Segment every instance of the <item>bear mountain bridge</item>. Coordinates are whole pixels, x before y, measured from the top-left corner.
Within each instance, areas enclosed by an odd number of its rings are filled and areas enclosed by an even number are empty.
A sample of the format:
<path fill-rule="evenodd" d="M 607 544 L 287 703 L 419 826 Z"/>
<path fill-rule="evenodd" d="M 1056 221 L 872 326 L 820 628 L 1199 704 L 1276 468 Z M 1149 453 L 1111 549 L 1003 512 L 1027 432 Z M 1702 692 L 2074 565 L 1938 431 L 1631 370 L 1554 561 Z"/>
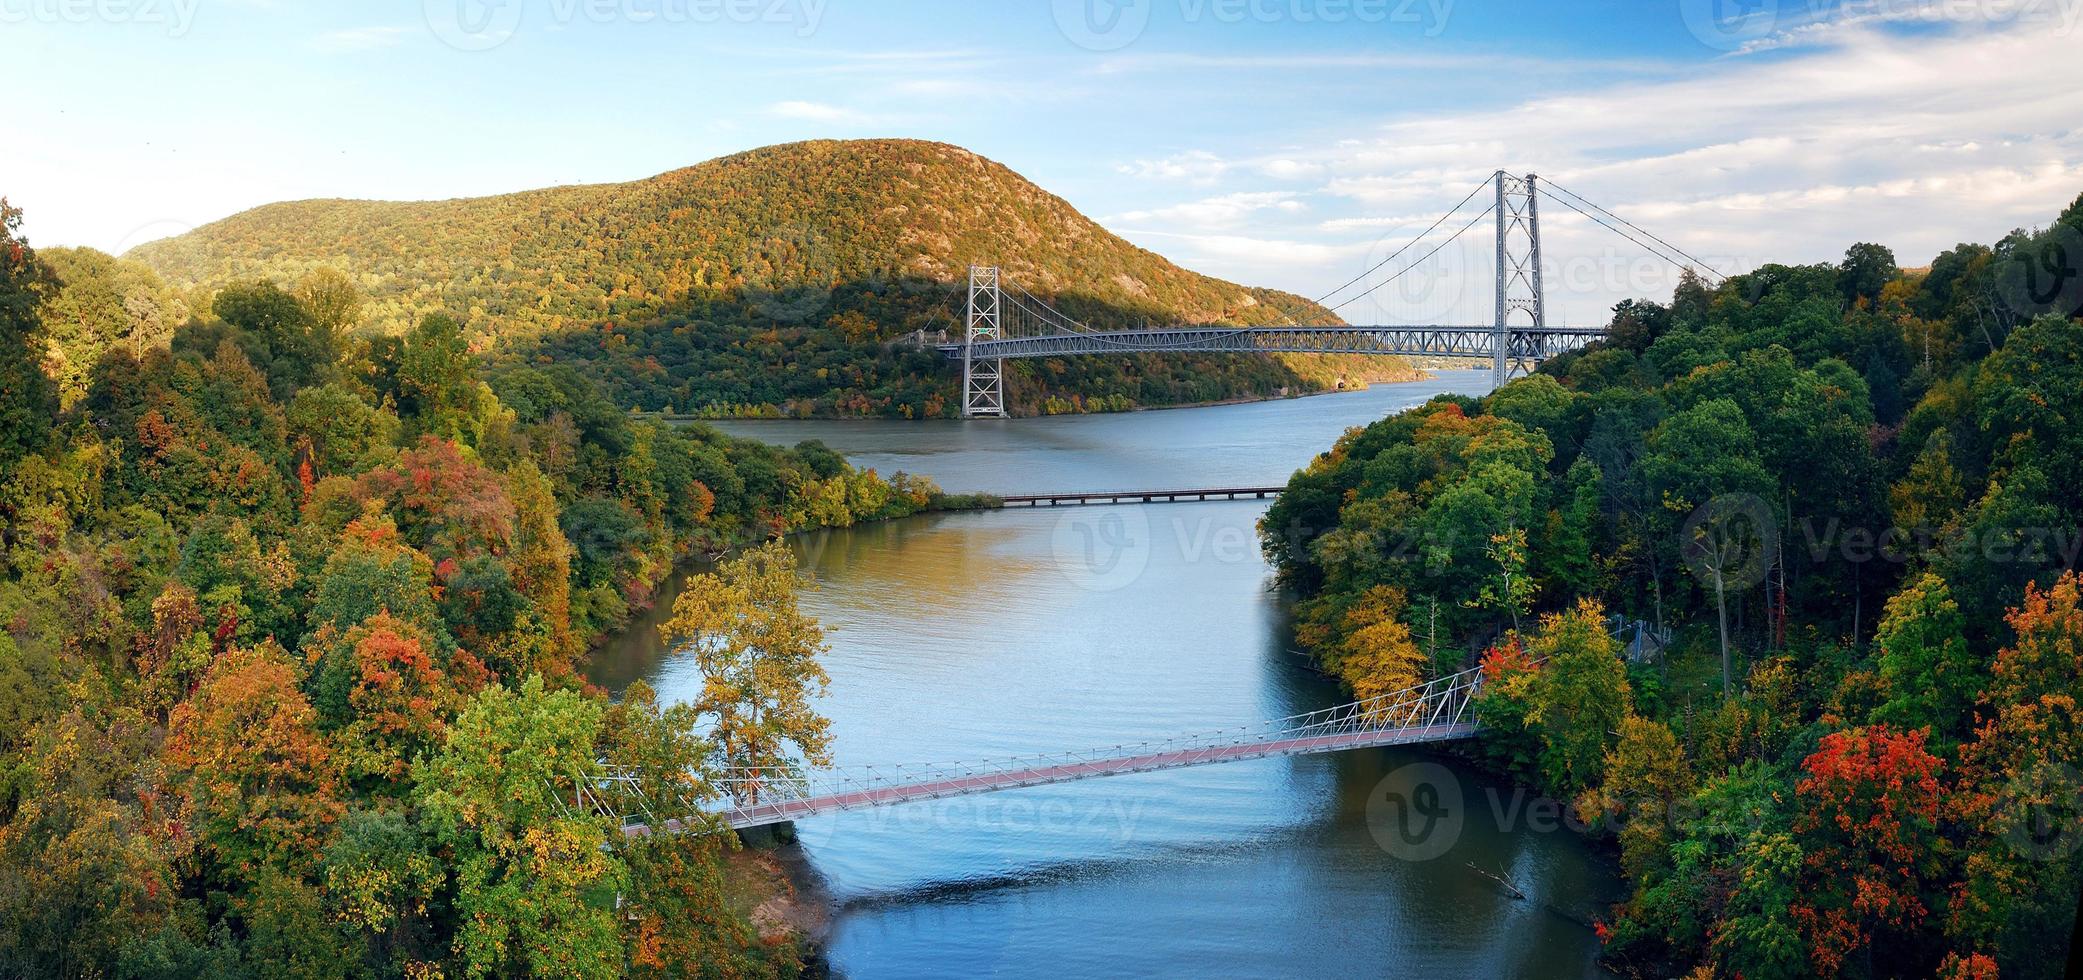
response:
<path fill-rule="evenodd" d="M 1235 327 L 1204 324 L 1163 325 L 1138 329 L 1097 329 L 1066 315 L 1008 280 L 996 266 L 970 266 L 963 338 L 938 349 L 962 367 L 963 418 L 1006 418 L 1005 361 L 1016 359 L 1148 353 L 1322 353 L 1399 355 L 1488 362 L 1496 387 L 1546 359 L 1602 338 L 1603 327 L 1550 326 L 1546 313 L 1539 216 L 1543 182 L 1536 175 L 1514 176 L 1499 169 L 1423 232 L 1359 275 L 1311 304 L 1320 312 L 1309 318 L 1336 320 L 1335 311 L 1384 287 L 1414 269 L 1487 217 L 1494 216 L 1495 277 L 1490 322 L 1479 325 L 1350 325 L 1342 322 Z M 1713 277 L 1703 262 L 1597 205 L 1548 180 L 1552 199 L 1664 260 Z M 1492 203 L 1426 251 L 1359 293 L 1325 309 L 1324 303 L 1414 248 L 1471 203 L 1484 188 L 1492 189 Z"/>

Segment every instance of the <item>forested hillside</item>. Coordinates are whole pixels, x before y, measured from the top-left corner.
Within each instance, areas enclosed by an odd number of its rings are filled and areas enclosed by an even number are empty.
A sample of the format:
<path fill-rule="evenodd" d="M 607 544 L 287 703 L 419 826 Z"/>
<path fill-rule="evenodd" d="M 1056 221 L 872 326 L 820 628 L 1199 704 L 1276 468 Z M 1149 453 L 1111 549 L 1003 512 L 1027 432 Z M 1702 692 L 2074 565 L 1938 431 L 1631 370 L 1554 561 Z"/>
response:
<path fill-rule="evenodd" d="M 141 266 L 79 251 L 43 257 L 15 235 L 19 213 L 0 203 L 0 716 L 0 976 L 785 976 L 799 967 L 791 940 L 757 933 L 722 871 L 723 835 L 622 836 L 613 822 L 572 806 L 576 788 L 611 764 L 663 775 L 650 792 L 701 795 L 700 771 L 720 758 L 693 712 L 729 713 L 729 698 L 663 709 L 639 686 L 614 706 L 576 670 L 591 638 L 622 625 L 680 559 L 797 530 L 911 513 L 937 502 L 929 483 L 859 471 L 815 443 L 784 451 L 694 427 L 637 422 L 568 364 L 487 371 L 453 317 L 428 312 L 401 336 L 365 335 L 353 284 L 324 269 L 283 284 L 243 280 L 188 305 Z"/>
<path fill-rule="evenodd" d="M 2058 976 L 2083 880 L 2083 616 L 2075 567 L 2083 530 L 2083 198 L 2046 229 L 1946 251 L 1926 269 L 1905 273 L 1885 247 L 1855 244 L 1840 265 L 1768 266 L 1711 287 L 1689 277 L 1666 304 L 1636 300 L 1615 308 L 1610 339 L 1479 399 L 1447 397 L 1351 432 L 1294 479 L 1262 523 L 1265 551 L 1300 592 L 1299 638 L 1360 693 L 1389 692 L 1479 659 L 1485 674 L 1480 751 L 1495 765 L 1554 794 L 1615 848 L 1633 892 L 1600 927 L 1609 964 L 1633 976 Z"/>
<path fill-rule="evenodd" d="M 456 315 L 474 346 L 507 361 L 585 362 L 620 406 L 691 413 L 931 416 L 947 414 L 956 388 L 947 364 L 913 342 L 916 331 L 960 333 L 961 284 L 970 263 L 1000 265 L 1008 279 L 1095 326 L 1167 322 L 1250 324 L 1328 315 L 1297 297 L 1200 276 L 1126 242 L 1005 167 L 957 147 L 915 140 L 809 142 L 763 148 L 629 183 L 554 188 L 492 197 L 429 202 L 299 201 L 257 208 L 130 252 L 180 289 L 211 289 L 255 278 L 293 283 L 320 269 L 340 269 L 366 301 L 367 328 L 395 336 L 431 312 Z M 1017 365 L 1010 397 L 1024 413 L 1152 405 L 1319 390 L 1343 380 L 1404 376 L 1406 366 L 1380 359 L 1143 357 Z"/>

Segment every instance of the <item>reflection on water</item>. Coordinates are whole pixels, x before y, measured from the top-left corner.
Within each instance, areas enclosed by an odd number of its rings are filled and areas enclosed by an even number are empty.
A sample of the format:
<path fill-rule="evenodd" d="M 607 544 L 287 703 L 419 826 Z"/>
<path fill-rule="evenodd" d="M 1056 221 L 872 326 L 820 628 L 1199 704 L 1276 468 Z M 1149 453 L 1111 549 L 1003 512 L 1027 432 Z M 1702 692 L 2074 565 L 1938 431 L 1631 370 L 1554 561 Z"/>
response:
<path fill-rule="evenodd" d="M 816 818 L 799 824 L 801 839 L 841 905 L 832 940 L 833 965 L 848 976 L 1210 974 L 1586 976 L 1597 947 L 1587 923 L 1614 896 L 1611 875 L 1571 834 L 1500 830 L 1523 825 L 1528 801 L 1458 768 L 1451 771 L 1463 799 L 1433 829 L 1458 836 L 1442 856 L 1416 862 L 1397 855 L 1400 812 L 1383 804 L 1403 766 L 1452 760 L 1420 750 L 1379 750 L 1247 762 L 1100 779 Z M 1340 691 L 1292 656 L 1282 609 L 1251 531 L 1263 501 L 941 515 L 802 537 L 793 543 L 817 586 L 804 605 L 832 629 L 830 714 L 839 763 L 934 762 L 1112 746 L 1295 714 L 1340 702 Z M 1358 394 L 1244 406 L 960 426 L 907 423 L 764 423 L 731 428 L 778 442 L 818 437 L 865 465 L 927 473 L 952 488 L 1022 490 L 1279 481 L 1341 432 L 1441 390 L 1480 391 L 1481 378 L 1455 377 L 1427 386 L 1386 386 Z M 613 689 L 644 676 L 667 698 L 691 697 L 699 680 L 642 625 L 600 656 L 593 679 Z M 1532 898 L 1515 899 L 1470 865 L 1513 879 Z"/>

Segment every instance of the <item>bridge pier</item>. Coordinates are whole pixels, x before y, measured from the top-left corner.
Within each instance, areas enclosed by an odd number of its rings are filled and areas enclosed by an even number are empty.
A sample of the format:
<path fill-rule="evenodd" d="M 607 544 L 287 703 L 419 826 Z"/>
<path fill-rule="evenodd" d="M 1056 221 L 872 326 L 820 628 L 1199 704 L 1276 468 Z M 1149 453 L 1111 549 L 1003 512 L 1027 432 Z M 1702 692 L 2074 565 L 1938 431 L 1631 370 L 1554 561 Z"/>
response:
<path fill-rule="evenodd" d="M 1001 299 L 998 267 L 973 265 L 969 267 L 969 287 L 963 347 L 962 417 L 966 419 L 982 417 L 1008 418 L 1004 394 L 1004 359 L 1000 357 L 974 357 L 974 345 L 979 341 L 991 342 L 1001 339 Z"/>
<path fill-rule="evenodd" d="M 769 850 L 789 845 L 797 840 L 797 832 L 793 820 L 741 828 L 735 831 L 743 845 L 753 850 Z"/>

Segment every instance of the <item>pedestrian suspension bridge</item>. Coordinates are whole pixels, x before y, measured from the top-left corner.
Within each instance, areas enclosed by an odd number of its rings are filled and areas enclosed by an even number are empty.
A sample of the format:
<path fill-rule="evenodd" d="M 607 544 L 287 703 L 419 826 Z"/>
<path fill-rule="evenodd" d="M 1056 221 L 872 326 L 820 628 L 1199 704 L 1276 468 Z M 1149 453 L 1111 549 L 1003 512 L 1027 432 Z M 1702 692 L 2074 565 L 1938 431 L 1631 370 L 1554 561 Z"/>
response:
<path fill-rule="evenodd" d="M 1550 198 L 1668 262 L 1713 276 L 1706 264 L 1605 209 L 1537 175 L 1514 176 L 1499 169 L 1424 231 L 1358 276 L 1312 302 L 1313 313 L 1288 314 L 1286 324 L 1242 327 L 1196 324 L 1150 326 L 1133 330 L 1095 328 L 1066 315 L 1011 281 L 996 266 L 970 266 L 964 332 L 960 342 L 941 345 L 941 353 L 962 365 L 963 418 L 1007 417 L 1004 383 L 1005 361 L 1030 358 L 1158 353 L 1313 353 L 1380 354 L 1487 362 L 1497 387 L 1541 361 L 1602 338 L 1604 327 L 1551 326 L 1546 313 L 1539 212 L 1544 186 Z M 1338 320 L 1337 311 L 1391 284 L 1420 265 L 1488 217 L 1494 218 L 1495 277 L 1490 322 L 1482 324 L 1351 325 Z M 1484 189 L 1491 190 L 1491 202 L 1436 243 L 1359 292 L 1336 299 L 1414 249 L 1472 205 Z"/>
<path fill-rule="evenodd" d="M 1465 739 L 1477 733 L 1472 707 L 1483 681 L 1478 667 L 1412 688 L 1309 713 L 1242 726 L 1083 750 L 967 762 L 857 766 L 807 770 L 795 767 L 727 769 L 710 784 L 722 792 L 722 799 L 700 799 L 688 794 L 701 783 L 693 778 L 662 779 L 629 770 L 611 771 L 556 791 L 579 808 L 614 819 L 626 834 L 728 828 L 741 830 L 839 812 L 1111 776 L 1246 760 Z"/>

